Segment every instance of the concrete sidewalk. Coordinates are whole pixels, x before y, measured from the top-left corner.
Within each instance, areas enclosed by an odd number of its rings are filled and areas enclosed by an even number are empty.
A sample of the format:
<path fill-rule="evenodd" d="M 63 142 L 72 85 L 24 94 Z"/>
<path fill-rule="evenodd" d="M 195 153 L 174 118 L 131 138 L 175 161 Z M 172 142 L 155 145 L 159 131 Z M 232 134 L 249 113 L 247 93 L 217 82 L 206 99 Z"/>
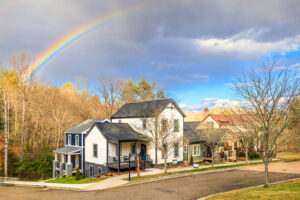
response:
<path fill-rule="evenodd" d="M 59 189 L 84 190 L 88 191 L 93 190 L 102 190 L 110 188 L 112 188 L 124 185 L 129 183 L 129 181 L 125 180 L 123 180 L 128 178 L 128 174 L 124 174 L 122 175 L 110 177 L 102 181 L 94 183 L 82 184 L 66 184 L 52 183 L 40 182 L 18 181 L 6 181 L 1 184 L 7 184 L 23 186 L 40 187 L 45 187 Z M 152 175 L 163 173 L 163 169 L 154 168 L 150 168 L 140 173 L 141 176 Z M 193 166 L 178 166 L 180 167 L 176 167 L 168 169 L 168 172 L 175 172 L 194 169 Z M 217 164 L 214 165 L 216 166 L 229 166 L 239 164 L 245 164 L 243 163 L 245 162 L 241 161 L 240 162 Z M 211 165 L 201 165 L 197 168 L 206 168 L 211 167 Z M 252 163 L 261 162 L 261 160 L 258 160 L 254 161 L 249 161 L 249 163 Z M 136 177 L 138 173 L 133 173 L 132 172 L 131 177 Z"/>

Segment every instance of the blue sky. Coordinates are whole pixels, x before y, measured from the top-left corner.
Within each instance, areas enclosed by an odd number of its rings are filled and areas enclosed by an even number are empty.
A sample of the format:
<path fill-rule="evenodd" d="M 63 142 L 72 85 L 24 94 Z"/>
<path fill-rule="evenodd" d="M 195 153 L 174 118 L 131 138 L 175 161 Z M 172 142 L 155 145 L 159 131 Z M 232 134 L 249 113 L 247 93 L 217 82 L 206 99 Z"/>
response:
<path fill-rule="evenodd" d="M 213 0 L 187 0 L 183 1 L 167 0 L 147 0 L 155 2 L 155 5 L 117 18 L 99 27 L 71 45 L 58 54 L 39 71 L 37 76 L 43 78 L 57 85 L 67 82 L 74 82 L 79 77 L 88 80 L 90 85 L 95 86 L 99 79 L 106 78 L 117 78 L 130 79 L 137 81 L 144 77 L 149 81 L 153 80 L 168 88 L 173 96 L 184 109 L 195 111 L 201 110 L 205 107 L 214 108 L 235 104 L 238 99 L 233 93 L 230 84 L 243 70 L 247 70 L 251 67 L 259 67 L 260 63 L 271 57 L 280 57 L 285 66 L 295 65 L 294 69 L 299 70 L 300 24 L 299 0 L 275 0 L 271 1 L 265 0 L 242 1 L 236 0 L 217 1 Z M 42 0 L 0 0 L 0 58 L 5 64 L 13 54 L 25 51 L 33 61 L 46 49 L 61 38 L 83 25 L 108 13 L 134 5 L 142 0 L 103 0 L 99 1 L 85 0 Z"/>

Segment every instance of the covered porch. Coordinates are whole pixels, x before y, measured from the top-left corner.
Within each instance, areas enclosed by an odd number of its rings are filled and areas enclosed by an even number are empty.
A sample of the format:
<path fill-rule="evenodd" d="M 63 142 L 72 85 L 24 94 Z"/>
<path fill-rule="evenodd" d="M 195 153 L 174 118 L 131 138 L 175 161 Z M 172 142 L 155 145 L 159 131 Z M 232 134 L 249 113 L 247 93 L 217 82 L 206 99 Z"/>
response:
<path fill-rule="evenodd" d="M 137 156 L 139 153 L 140 159 L 140 168 L 145 169 L 147 166 L 147 162 L 151 163 L 150 157 L 147 153 L 147 142 L 144 140 L 138 140 L 132 139 L 134 140 L 120 140 L 113 142 L 111 140 L 108 144 L 108 159 L 107 166 L 111 169 L 120 172 L 120 170 L 129 170 L 127 169 L 132 168 L 136 169 L 137 167 Z"/>
<path fill-rule="evenodd" d="M 53 151 L 55 155 L 55 159 L 53 162 L 53 176 L 54 178 L 58 178 L 62 176 L 69 176 L 76 172 L 77 165 L 82 173 L 83 169 L 83 158 L 82 153 L 83 149 L 78 147 L 66 146 L 67 147 L 60 148 Z"/>

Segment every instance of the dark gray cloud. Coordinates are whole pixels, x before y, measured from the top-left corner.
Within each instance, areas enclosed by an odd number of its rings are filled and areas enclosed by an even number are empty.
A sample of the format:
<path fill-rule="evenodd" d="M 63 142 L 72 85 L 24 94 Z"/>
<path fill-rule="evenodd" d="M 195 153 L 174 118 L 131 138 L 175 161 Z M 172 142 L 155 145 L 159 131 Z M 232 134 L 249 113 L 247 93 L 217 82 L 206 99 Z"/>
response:
<path fill-rule="evenodd" d="M 226 82 L 243 67 L 241 63 L 258 59 L 262 56 L 269 55 L 273 52 L 279 52 L 296 51 L 300 44 L 300 22 L 299 1 L 295 0 L 268 0 L 246 1 L 233 0 L 219 1 L 209 0 L 205 1 L 193 0 L 153 0 L 154 5 L 114 19 L 99 27 L 65 49 L 49 62 L 39 73 L 50 80 L 65 81 L 73 81 L 78 75 L 95 82 L 99 77 L 117 77 L 137 79 L 144 77 L 157 80 L 171 88 L 180 85 L 199 84 L 205 81 L 221 81 Z M 104 0 L 100 1 L 84 0 L 51 0 L 47 1 L 33 0 L 20 0 L 10 1 L 6 0 L 0 4 L 0 56 L 5 60 L 15 52 L 26 51 L 33 59 L 58 40 L 82 25 L 106 14 L 142 2 L 138 0 Z"/>

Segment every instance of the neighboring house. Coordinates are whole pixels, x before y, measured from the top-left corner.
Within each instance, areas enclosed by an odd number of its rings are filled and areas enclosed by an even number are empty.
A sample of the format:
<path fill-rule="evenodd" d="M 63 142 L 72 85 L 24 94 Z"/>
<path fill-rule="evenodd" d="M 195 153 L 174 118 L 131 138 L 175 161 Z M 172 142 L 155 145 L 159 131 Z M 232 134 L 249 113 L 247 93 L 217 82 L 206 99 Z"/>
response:
<path fill-rule="evenodd" d="M 85 159 L 85 177 L 92 177 L 98 174 L 101 174 L 113 171 L 117 171 L 120 172 L 120 170 L 129 168 L 129 153 L 136 155 L 137 149 L 141 149 L 141 157 L 143 158 L 146 152 L 147 138 L 143 135 L 132 129 L 128 124 L 124 123 L 95 123 L 91 129 L 88 133 L 85 139 L 86 144 Z M 136 168 L 136 157 L 132 156 L 130 160 L 132 162 L 130 166 Z"/>
<path fill-rule="evenodd" d="M 207 147 L 205 143 L 205 139 L 201 136 L 201 130 L 202 126 L 203 126 L 201 121 L 192 121 L 190 122 L 184 122 L 184 155 L 183 153 L 185 163 L 189 163 L 192 155 L 194 161 L 198 162 L 203 160 L 207 155 Z"/>
<path fill-rule="evenodd" d="M 159 121 L 157 125 L 161 126 L 169 123 L 174 125 L 172 132 L 179 140 L 179 144 L 172 144 L 175 146 L 170 146 L 171 144 L 166 144 L 166 151 L 173 149 L 173 153 L 170 153 L 167 158 L 167 163 L 173 163 L 171 162 L 182 163 L 183 161 L 183 126 L 185 114 L 184 113 L 173 99 L 167 99 L 163 100 L 159 100 L 136 103 L 131 103 L 123 105 L 111 118 L 112 123 L 127 123 L 134 129 L 144 135 L 151 137 L 150 130 L 153 130 L 156 125 L 152 122 L 152 126 L 149 122 Z M 154 165 L 161 165 L 165 162 L 161 153 L 153 143 L 148 142 L 143 150 L 147 160 L 152 160 Z"/>
<path fill-rule="evenodd" d="M 79 166 L 80 172 L 84 172 L 85 152 L 85 137 L 88 131 L 90 130 L 94 123 L 109 123 L 109 120 L 105 119 L 89 119 L 70 129 L 65 132 L 65 147 L 60 148 L 53 151 L 55 155 L 55 159 L 53 162 L 53 177 L 57 178 L 63 176 L 68 176 L 76 172 L 76 166 Z"/>
<path fill-rule="evenodd" d="M 224 128 L 228 129 L 228 133 L 224 136 L 223 143 L 219 148 L 217 153 L 220 153 L 220 158 L 223 159 L 223 158 L 228 161 L 232 161 L 236 160 L 237 156 L 237 152 L 240 150 L 241 144 L 239 140 L 233 137 L 232 136 L 232 130 L 233 130 L 243 125 L 242 123 L 246 123 L 246 122 L 251 119 L 245 115 L 232 115 L 212 114 L 208 114 L 203 120 L 204 125 L 209 128 Z"/>

